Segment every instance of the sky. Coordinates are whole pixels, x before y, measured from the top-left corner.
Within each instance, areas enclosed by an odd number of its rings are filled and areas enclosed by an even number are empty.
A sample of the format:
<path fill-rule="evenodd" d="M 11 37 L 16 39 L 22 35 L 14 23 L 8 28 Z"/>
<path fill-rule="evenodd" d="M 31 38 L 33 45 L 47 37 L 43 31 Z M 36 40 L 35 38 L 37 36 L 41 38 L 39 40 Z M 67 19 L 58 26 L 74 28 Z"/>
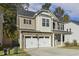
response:
<path fill-rule="evenodd" d="M 75 20 L 79 21 L 79 3 L 52 3 L 51 7 L 50 8 L 51 11 L 54 11 L 56 7 L 60 7 L 59 6 L 64 9 L 66 15 L 67 13 L 69 15 L 71 20 Z M 43 4 L 44 3 L 31 3 L 29 9 L 31 11 L 35 11 L 35 12 L 41 9 L 41 8 Z"/>

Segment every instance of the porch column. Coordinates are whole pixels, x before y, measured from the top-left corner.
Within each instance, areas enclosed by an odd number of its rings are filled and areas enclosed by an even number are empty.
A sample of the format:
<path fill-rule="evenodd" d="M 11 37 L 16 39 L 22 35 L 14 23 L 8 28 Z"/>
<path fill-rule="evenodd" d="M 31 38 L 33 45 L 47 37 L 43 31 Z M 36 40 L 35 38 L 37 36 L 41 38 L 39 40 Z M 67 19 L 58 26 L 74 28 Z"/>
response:
<path fill-rule="evenodd" d="M 61 34 L 61 47 L 63 44 L 63 34 Z"/>
<path fill-rule="evenodd" d="M 23 46 L 22 48 L 26 48 L 26 40 L 24 34 L 22 39 L 23 41 L 22 45 L 23 43 L 22 47 Z"/>
<path fill-rule="evenodd" d="M 55 45 L 55 43 L 54 40 L 55 42 L 54 37 L 54 32 L 53 34 L 53 48 Z"/>
<path fill-rule="evenodd" d="M 19 32 L 19 40 L 20 48 L 22 48 L 22 34 L 20 30 Z"/>

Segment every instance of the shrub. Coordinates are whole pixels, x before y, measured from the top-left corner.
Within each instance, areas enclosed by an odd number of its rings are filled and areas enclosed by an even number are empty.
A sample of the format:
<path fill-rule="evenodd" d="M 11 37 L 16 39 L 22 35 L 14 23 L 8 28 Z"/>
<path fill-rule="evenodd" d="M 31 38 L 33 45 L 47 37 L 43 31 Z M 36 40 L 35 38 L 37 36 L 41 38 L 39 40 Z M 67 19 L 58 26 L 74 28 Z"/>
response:
<path fill-rule="evenodd" d="M 0 47 L 0 51 L 3 50 L 3 47 Z"/>
<path fill-rule="evenodd" d="M 67 42 L 65 42 L 65 46 L 67 47 L 71 45 L 70 44 L 67 40 Z"/>
<path fill-rule="evenodd" d="M 14 40 L 12 42 L 12 47 L 19 47 L 20 46 L 18 41 Z"/>
<path fill-rule="evenodd" d="M 73 40 L 73 46 L 77 46 L 77 40 Z"/>
<path fill-rule="evenodd" d="M 18 54 L 18 47 L 14 47 L 14 54 Z"/>

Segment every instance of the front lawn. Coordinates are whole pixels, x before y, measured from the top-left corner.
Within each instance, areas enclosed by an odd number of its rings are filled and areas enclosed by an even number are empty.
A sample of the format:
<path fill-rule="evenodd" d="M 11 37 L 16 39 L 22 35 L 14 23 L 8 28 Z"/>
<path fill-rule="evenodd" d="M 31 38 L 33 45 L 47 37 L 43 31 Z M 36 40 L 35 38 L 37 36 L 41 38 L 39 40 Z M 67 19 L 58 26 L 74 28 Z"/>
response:
<path fill-rule="evenodd" d="M 73 49 L 79 49 L 79 42 L 78 44 L 76 40 L 72 40 L 74 41 L 72 43 L 68 42 L 68 41 L 63 44 L 65 45 L 60 48 L 62 48 Z"/>
<path fill-rule="evenodd" d="M 18 54 L 14 54 L 14 50 L 12 49 L 11 48 L 10 52 L 11 53 L 5 56 L 29 56 L 31 55 L 21 49 L 19 49 Z M 3 51 L 0 51 L 0 56 L 4 56 Z"/>
<path fill-rule="evenodd" d="M 68 46 L 70 47 L 63 46 L 59 48 L 62 48 L 73 49 L 79 49 L 79 45 L 77 46 Z"/>

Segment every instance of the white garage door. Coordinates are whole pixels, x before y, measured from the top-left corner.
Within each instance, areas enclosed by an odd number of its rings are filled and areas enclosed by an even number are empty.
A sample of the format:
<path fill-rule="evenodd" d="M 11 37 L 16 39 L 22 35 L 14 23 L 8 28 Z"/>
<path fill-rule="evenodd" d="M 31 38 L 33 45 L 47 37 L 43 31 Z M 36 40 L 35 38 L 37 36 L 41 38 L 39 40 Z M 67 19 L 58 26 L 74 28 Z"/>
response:
<path fill-rule="evenodd" d="M 36 36 L 31 36 L 33 37 L 29 36 L 24 37 L 26 38 L 26 48 L 37 48 L 38 47 L 38 43 L 37 38 Z"/>
<path fill-rule="evenodd" d="M 26 48 L 32 48 L 45 47 L 51 47 L 51 37 L 49 36 L 39 36 L 39 40 L 37 37 L 37 36 L 28 36 L 24 37 L 26 38 Z"/>
<path fill-rule="evenodd" d="M 48 36 L 43 37 L 45 36 L 40 36 L 39 39 L 39 47 L 51 47 L 51 38 L 52 37 Z"/>

